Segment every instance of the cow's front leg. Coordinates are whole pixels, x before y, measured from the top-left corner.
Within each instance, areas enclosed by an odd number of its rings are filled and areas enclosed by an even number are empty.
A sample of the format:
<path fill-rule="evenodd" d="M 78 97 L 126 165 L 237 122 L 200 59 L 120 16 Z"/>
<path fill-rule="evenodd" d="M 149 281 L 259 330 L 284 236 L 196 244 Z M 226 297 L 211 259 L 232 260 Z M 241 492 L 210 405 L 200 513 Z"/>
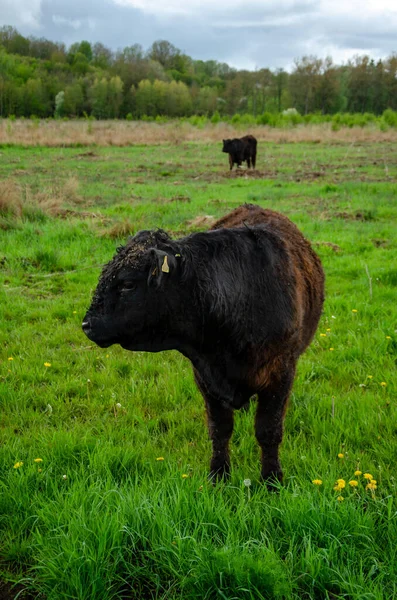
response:
<path fill-rule="evenodd" d="M 228 477 L 230 473 L 230 465 L 229 442 L 233 432 L 233 426 L 234 422 L 233 415 L 233 409 L 227 408 L 215 401 L 205 398 L 209 436 L 212 443 L 212 455 L 210 463 L 210 479 L 217 480 Z"/>
<path fill-rule="evenodd" d="M 203 396 L 205 403 L 209 436 L 212 443 L 212 455 L 210 463 L 210 478 L 215 481 L 228 477 L 230 470 L 229 442 L 233 432 L 234 419 L 233 418 L 233 409 L 227 406 L 222 400 L 216 389 L 211 389 L 211 386 L 206 383 L 196 370 L 195 372 L 195 380 Z"/>
<path fill-rule="evenodd" d="M 230 170 L 232 170 L 233 166 L 233 160 L 232 155 L 229 154 L 229 162 Z"/>
<path fill-rule="evenodd" d="M 272 489 L 272 484 L 277 481 L 282 481 L 283 474 L 279 458 L 279 447 L 282 441 L 283 433 L 283 425 L 286 408 L 295 373 L 295 367 L 293 364 L 289 369 L 285 369 L 282 375 L 272 377 L 270 383 L 258 393 L 258 402 L 255 423 L 255 432 L 257 440 L 261 448 L 261 478 L 267 482 L 269 489 Z"/>

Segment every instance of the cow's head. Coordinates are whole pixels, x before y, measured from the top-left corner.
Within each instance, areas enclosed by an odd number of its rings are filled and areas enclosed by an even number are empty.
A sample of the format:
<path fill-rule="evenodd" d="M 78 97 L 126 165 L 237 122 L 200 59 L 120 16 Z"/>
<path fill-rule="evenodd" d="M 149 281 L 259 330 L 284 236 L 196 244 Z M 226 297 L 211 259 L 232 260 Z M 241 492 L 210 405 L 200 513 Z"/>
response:
<path fill-rule="evenodd" d="M 162 349 L 163 337 L 166 333 L 166 312 L 172 295 L 177 296 L 177 291 L 171 282 L 178 268 L 179 254 L 170 248 L 170 239 L 166 233 L 161 230 L 157 231 L 143 231 L 128 240 L 127 244 L 119 248 L 116 255 L 103 269 L 89 309 L 83 320 L 82 327 L 88 338 L 103 348 L 117 343 L 129 350 L 153 350 Z"/>
<path fill-rule="evenodd" d="M 229 153 L 231 153 L 233 150 L 233 140 L 231 139 L 224 139 L 226 140 L 221 140 L 223 141 L 223 145 L 222 152 Z"/>

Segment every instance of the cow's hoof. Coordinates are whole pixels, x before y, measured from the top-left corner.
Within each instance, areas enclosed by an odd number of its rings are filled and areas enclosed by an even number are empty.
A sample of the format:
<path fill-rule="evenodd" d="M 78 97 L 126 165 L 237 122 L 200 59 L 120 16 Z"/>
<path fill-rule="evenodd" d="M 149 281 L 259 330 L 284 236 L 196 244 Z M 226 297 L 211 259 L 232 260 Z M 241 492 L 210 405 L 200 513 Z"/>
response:
<path fill-rule="evenodd" d="M 226 464 L 221 465 L 215 468 L 212 467 L 210 472 L 208 476 L 208 480 L 215 485 L 217 483 L 221 481 L 226 481 L 230 476 L 230 465 Z"/>
<path fill-rule="evenodd" d="M 278 492 L 283 479 L 283 474 L 281 470 L 274 471 L 270 471 L 265 474 L 261 473 L 261 478 L 270 492 Z"/>

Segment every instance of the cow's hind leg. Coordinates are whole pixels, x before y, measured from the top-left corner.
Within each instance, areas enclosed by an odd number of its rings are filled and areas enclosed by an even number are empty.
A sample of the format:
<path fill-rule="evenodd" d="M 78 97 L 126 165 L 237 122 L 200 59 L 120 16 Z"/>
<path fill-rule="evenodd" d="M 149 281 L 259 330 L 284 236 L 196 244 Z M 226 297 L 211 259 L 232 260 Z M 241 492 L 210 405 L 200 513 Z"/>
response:
<path fill-rule="evenodd" d="M 288 400 L 295 374 L 295 366 L 294 364 L 288 368 L 283 369 L 283 373 L 278 375 L 272 375 L 269 382 L 262 390 L 258 392 L 258 402 L 255 423 L 255 432 L 257 440 L 261 448 L 261 478 L 267 482 L 270 489 L 272 488 L 272 484 L 277 481 L 282 481 L 283 475 L 279 459 L 279 447 L 281 443 L 283 435 L 283 422 Z"/>
<path fill-rule="evenodd" d="M 231 155 L 229 153 L 229 162 L 230 170 L 232 170 L 233 166 L 233 159 Z"/>

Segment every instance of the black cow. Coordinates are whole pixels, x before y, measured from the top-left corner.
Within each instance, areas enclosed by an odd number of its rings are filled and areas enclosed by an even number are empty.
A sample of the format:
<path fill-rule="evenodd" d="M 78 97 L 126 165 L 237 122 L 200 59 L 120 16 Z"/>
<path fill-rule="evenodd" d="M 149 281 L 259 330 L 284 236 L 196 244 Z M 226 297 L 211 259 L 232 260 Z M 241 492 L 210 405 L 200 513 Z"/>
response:
<path fill-rule="evenodd" d="M 208 419 L 209 434 L 212 441 L 211 477 L 217 478 L 228 474 L 230 469 L 228 444 L 233 430 L 233 411 L 247 405 L 252 396 L 257 395 L 255 427 L 256 437 L 262 451 L 262 478 L 269 481 L 283 479 L 277 450 L 282 440 L 284 414 L 294 378 L 297 360 L 313 338 L 322 310 L 324 291 L 324 276 L 320 261 L 305 238 L 288 218 L 276 212 L 253 205 L 243 205 L 217 222 L 210 231 L 193 234 L 174 241 L 162 230 L 142 231 L 130 239 L 104 268 L 82 327 L 86 335 L 99 346 L 105 348 L 116 343 L 128 350 L 156 352 L 175 348 L 192 361 L 196 382 L 204 398 Z"/>
<path fill-rule="evenodd" d="M 252 161 L 252 168 L 255 168 L 256 163 L 257 139 L 251 135 L 248 135 L 241 138 L 229 139 L 223 140 L 223 145 L 222 152 L 229 153 L 229 159 L 230 171 L 235 163 L 239 168 L 244 160 L 246 162 L 249 169 Z"/>

